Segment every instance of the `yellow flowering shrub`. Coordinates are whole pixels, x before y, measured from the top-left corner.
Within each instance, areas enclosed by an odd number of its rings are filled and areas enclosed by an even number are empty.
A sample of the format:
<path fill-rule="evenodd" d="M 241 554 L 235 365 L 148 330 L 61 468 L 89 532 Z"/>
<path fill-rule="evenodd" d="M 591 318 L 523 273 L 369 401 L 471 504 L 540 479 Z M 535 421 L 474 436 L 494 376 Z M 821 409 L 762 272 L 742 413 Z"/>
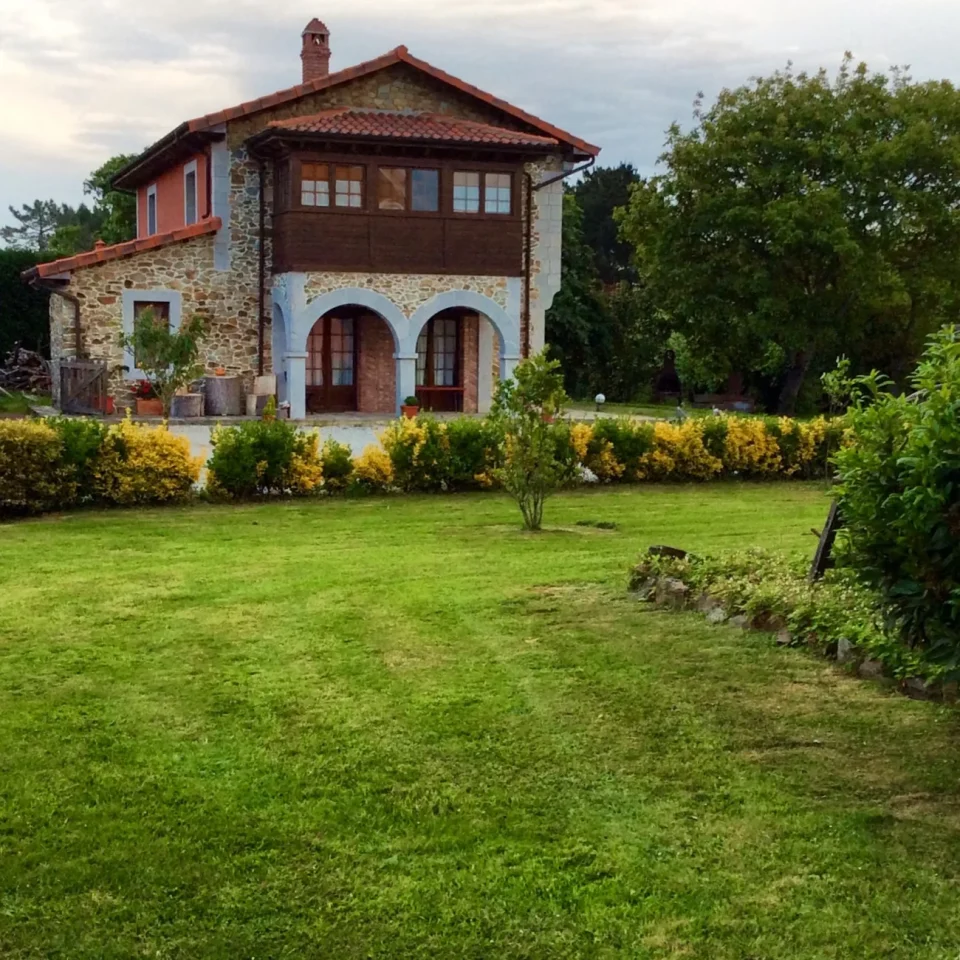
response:
<path fill-rule="evenodd" d="M 353 475 L 356 480 L 369 487 L 376 489 L 385 489 L 391 487 L 394 481 L 393 465 L 390 457 L 383 449 L 372 443 L 354 460 L 354 468 Z"/>
<path fill-rule="evenodd" d="M 578 422 L 573 424 L 570 430 L 570 441 L 576 455 L 580 464 L 586 465 L 589 453 L 590 444 L 593 438 L 593 427 L 587 423 Z"/>
<path fill-rule="evenodd" d="M 688 420 L 681 424 L 659 421 L 653 425 L 653 449 L 640 458 L 636 470 L 636 479 L 669 480 L 708 480 L 720 474 L 724 465 L 721 460 L 709 453 L 703 442 L 703 429 L 697 420 Z"/>
<path fill-rule="evenodd" d="M 164 426 L 152 428 L 127 419 L 109 428 L 93 471 L 95 495 L 101 500 L 120 505 L 129 505 L 176 502 L 188 499 L 201 474 L 202 458 L 191 457 L 189 441 L 173 434 Z"/>
<path fill-rule="evenodd" d="M 434 490 L 444 488 L 450 471 L 450 445 L 446 424 L 429 417 L 419 417 L 415 419 L 402 418 L 392 421 L 380 435 L 380 441 L 392 464 L 393 483 L 402 490 Z"/>
<path fill-rule="evenodd" d="M 288 470 L 288 482 L 287 487 L 293 496 L 306 496 L 316 491 L 321 485 L 323 478 L 323 469 L 319 443 L 319 433 L 314 431 L 303 436 L 303 441 L 292 455 Z"/>
<path fill-rule="evenodd" d="M 723 465 L 730 471 L 746 475 L 761 476 L 779 473 L 783 464 L 779 444 L 776 436 L 769 430 L 763 420 L 755 418 L 730 417 L 727 423 L 727 432 L 724 447 Z"/>
<path fill-rule="evenodd" d="M 0 515 L 42 512 L 72 500 L 75 487 L 61 461 L 62 443 L 59 433 L 42 421 L 12 420 L 0 420 Z"/>

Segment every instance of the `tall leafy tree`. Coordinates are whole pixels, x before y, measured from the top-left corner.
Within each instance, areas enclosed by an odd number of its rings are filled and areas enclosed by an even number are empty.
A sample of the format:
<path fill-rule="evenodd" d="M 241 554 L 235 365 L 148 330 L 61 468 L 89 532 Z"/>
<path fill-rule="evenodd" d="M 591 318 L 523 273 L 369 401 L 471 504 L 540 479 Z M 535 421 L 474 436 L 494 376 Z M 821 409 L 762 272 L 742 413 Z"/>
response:
<path fill-rule="evenodd" d="M 611 285 L 634 279 L 631 245 L 621 235 L 614 214 L 617 209 L 628 205 L 631 187 L 641 179 L 632 164 L 623 163 L 616 167 L 598 167 L 588 171 L 573 189 L 582 213 L 582 228 L 584 240 L 593 251 L 599 276 L 604 284 Z"/>
<path fill-rule="evenodd" d="M 813 363 L 827 363 L 840 352 L 859 358 L 914 354 L 928 333 L 960 311 L 960 204 L 960 93 L 948 82 L 915 84 L 903 73 L 875 74 L 846 57 L 835 79 L 823 71 L 813 75 L 786 69 L 734 90 L 724 90 L 710 109 L 697 102 L 694 129 L 684 133 L 676 124 L 669 131 L 664 173 L 636 187 L 621 222 L 645 280 L 677 322 L 690 345 L 724 358 L 729 369 L 757 369 L 760 360 L 779 352 L 784 358 L 779 394 L 780 410 L 792 411 Z"/>
<path fill-rule="evenodd" d="M 90 174 L 89 178 L 84 182 L 84 192 L 93 198 L 94 210 L 100 217 L 99 238 L 108 244 L 120 243 L 132 239 L 136 236 L 137 213 L 136 204 L 136 195 L 113 189 L 112 180 L 119 171 L 134 159 L 136 155 L 121 154 L 113 157 Z"/>
<path fill-rule="evenodd" d="M 10 205 L 9 212 L 18 223 L 0 228 L 0 237 L 11 249 L 22 250 L 45 251 L 58 227 L 70 221 L 75 212 L 68 205 L 60 204 L 53 200 L 37 200 L 30 204 L 25 204 L 18 209 Z"/>
<path fill-rule="evenodd" d="M 575 397 L 587 396 L 596 383 L 598 371 L 604 367 L 611 353 L 611 337 L 602 290 L 593 251 L 585 240 L 583 232 L 583 214 L 575 195 L 569 192 L 564 195 L 563 218 L 562 286 L 546 316 L 546 337 L 552 357 L 560 361 L 563 369 L 566 389 Z"/>

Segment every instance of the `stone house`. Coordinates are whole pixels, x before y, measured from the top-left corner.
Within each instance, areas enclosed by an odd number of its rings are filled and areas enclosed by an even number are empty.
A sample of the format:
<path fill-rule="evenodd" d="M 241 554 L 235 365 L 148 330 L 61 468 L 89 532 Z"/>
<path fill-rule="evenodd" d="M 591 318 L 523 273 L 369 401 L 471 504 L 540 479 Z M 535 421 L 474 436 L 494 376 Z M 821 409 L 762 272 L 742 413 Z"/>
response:
<path fill-rule="evenodd" d="M 139 312 L 149 306 L 173 328 L 194 313 L 206 317 L 209 333 L 203 348 L 205 367 L 246 378 L 273 372 L 294 419 L 331 410 L 394 414 L 405 397 L 416 394 L 426 409 L 486 412 L 496 376 L 508 376 L 519 359 L 544 346 L 544 316 L 560 285 L 563 179 L 579 166 L 593 164 L 598 148 L 397 48 L 376 59 L 330 74 L 330 35 L 324 23 L 314 19 L 302 33 L 302 84 L 179 125 L 116 175 L 114 187 L 137 193 L 137 239 L 37 266 L 24 277 L 51 290 L 51 342 L 54 362 L 81 357 L 108 363 L 111 393 L 121 407 L 129 403 L 131 382 L 140 378 L 133 359 L 118 347 L 120 331 L 130 331 Z"/>

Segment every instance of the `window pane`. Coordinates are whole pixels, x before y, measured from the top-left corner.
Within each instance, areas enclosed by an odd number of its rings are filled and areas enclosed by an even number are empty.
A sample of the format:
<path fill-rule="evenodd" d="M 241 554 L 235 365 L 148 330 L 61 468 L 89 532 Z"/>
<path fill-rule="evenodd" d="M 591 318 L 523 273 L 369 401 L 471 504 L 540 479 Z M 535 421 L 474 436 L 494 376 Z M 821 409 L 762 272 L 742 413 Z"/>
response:
<path fill-rule="evenodd" d="M 329 320 L 331 327 L 330 341 L 332 385 L 337 386 L 352 386 L 354 382 L 354 343 L 353 320 L 333 317 Z"/>
<path fill-rule="evenodd" d="M 378 172 L 378 209 L 383 210 L 401 211 L 406 210 L 407 182 L 407 170 L 403 168 L 380 168 Z"/>
<path fill-rule="evenodd" d="M 479 213 L 480 191 L 480 173 L 458 171 L 454 173 L 454 183 L 453 206 L 454 212 L 471 213 Z"/>
<path fill-rule="evenodd" d="M 428 334 L 425 328 L 418 338 L 417 347 L 417 355 L 416 386 L 424 386 L 426 382 L 426 372 L 428 360 L 427 356 L 428 346 Z"/>
<path fill-rule="evenodd" d="M 312 207 L 324 207 L 329 206 L 329 168 L 326 164 L 304 163 L 301 166 L 301 205 Z"/>
<path fill-rule="evenodd" d="M 411 209 L 415 211 L 436 212 L 439 208 L 439 170 L 417 169 L 412 171 Z"/>
<path fill-rule="evenodd" d="M 434 386 L 455 386 L 457 331 L 457 320 L 437 318 L 433 322 L 434 372 Z"/>
<path fill-rule="evenodd" d="M 149 193 L 147 199 L 147 233 L 151 235 L 157 232 L 157 204 L 156 191 Z"/>
<path fill-rule="evenodd" d="M 313 387 L 323 387 L 323 320 L 314 327 L 308 338 L 308 352 L 306 376 L 306 385 Z"/>
<path fill-rule="evenodd" d="M 134 304 L 134 323 L 139 322 L 147 311 L 152 311 L 153 320 L 155 326 L 169 329 L 170 315 L 170 306 L 169 302 L 164 302 L 136 301 Z M 139 359 L 134 352 L 134 366 L 139 367 Z"/>
<path fill-rule="evenodd" d="M 196 188 L 197 184 L 196 171 L 189 171 L 185 177 L 185 221 L 187 225 L 197 222 L 197 201 Z"/>
<path fill-rule="evenodd" d="M 486 213 L 511 214 L 511 178 L 509 174 L 488 173 L 485 177 L 485 200 L 484 207 Z"/>
<path fill-rule="evenodd" d="M 361 208 L 363 204 L 362 189 L 363 177 L 365 168 L 361 166 L 337 166 L 335 172 L 335 203 L 337 207 Z"/>

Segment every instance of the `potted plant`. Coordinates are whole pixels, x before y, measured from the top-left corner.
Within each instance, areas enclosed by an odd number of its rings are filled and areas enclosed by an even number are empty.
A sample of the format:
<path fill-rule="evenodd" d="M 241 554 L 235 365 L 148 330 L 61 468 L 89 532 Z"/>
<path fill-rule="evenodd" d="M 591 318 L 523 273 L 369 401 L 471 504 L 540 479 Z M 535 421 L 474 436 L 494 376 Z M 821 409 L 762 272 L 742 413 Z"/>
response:
<path fill-rule="evenodd" d="M 408 396 L 401 407 L 402 414 L 409 419 L 414 419 L 418 416 L 420 407 L 419 399 L 415 396 Z"/>
<path fill-rule="evenodd" d="M 150 380 L 143 379 L 137 381 L 133 389 L 136 405 L 136 412 L 138 416 L 163 416 L 163 404 Z"/>
<path fill-rule="evenodd" d="M 152 309 L 146 309 L 135 321 L 133 333 L 120 336 L 120 346 L 133 352 L 138 369 L 142 370 L 159 408 L 154 414 L 169 417 L 172 400 L 178 391 L 203 373 L 203 367 L 198 362 L 200 346 L 206 331 L 205 321 L 199 315 L 183 321 L 178 330 L 172 332 L 167 324 L 158 322 Z M 149 416 L 141 406 L 141 394 L 137 393 L 137 413 Z"/>

